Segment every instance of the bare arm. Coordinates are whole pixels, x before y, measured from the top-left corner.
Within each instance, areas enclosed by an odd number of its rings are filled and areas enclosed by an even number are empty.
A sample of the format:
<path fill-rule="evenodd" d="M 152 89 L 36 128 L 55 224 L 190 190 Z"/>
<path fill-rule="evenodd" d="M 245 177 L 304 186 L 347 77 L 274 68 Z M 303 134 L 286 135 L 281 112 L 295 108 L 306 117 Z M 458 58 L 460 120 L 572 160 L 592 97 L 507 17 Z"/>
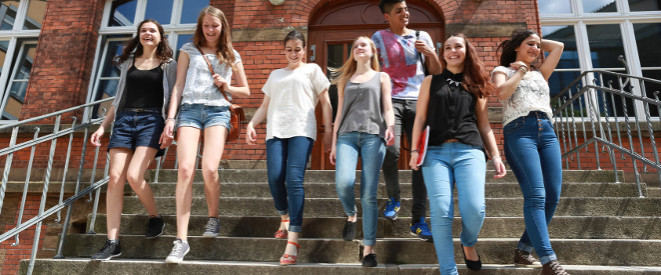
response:
<path fill-rule="evenodd" d="M 175 117 L 180 104 L 181 97 L 183 92 L 186 80 L 188 65 L 189 67 L 189 54 L 183 51 L 180 51 L 177 68 L 177 75 L 175 85 L 172 90 L 168 112 L 168 117 L 165 123 L 165 128 L 161 137 L 161 142 L 165 138 L 173 138 L 174 132 Z"/>
<path fill-rule="evenodd" d="M 564 48 L 564 43 L 551 40 L 543 39 L 541 41 L 541 50 L 544 52 L 549 52 L 549 55 L 545 59 L 539 69 L 542 74 L 544 78 L 547 82 L 559 62 Z"/>
<path fill-rule="evenodd" d="M 476 105 L 476 111 L 477 125 L 483 142 L 487 150 L 493 161 L 496 170 L 496 174 L 493 178 L 503 178 L 506 174 L 506 170 L 501 158 L 494 135 L 492 129 L 489 124 L 487 106 L 486 107 L 487 99 L 488 98 L 484 97 L 478 99 Z"/>
<path fill-rule="evenodd" d="M 332 106 L 329 97 L 328 92 L 328 88 L 319 95 L 319 103 L 321 106 L 323 123 L 324 125 L 324 131 L 323 144 L 326 152 L 331 152 L 332 132 Z"/>
<path fill-rule="evenodd" d="M 383 112 L 383 116 L 385 120 L 387 129 L 385 135 L 386 144 L 391 146 L 394 142 L 394 123 L 395 125 L 394 111 L 392 106 L 391 93 L 391 81 L 389 75 L 386 73 L 382 73 L 380 81 L 381 81 L 381 85 Z"/>
<path fill-rule="evenodd" d="M 430 74 L 439 74 L 442 72 L 443 68 L 438 57 L 434 48 L 428 45 L 421 40 L 417 40 L 415 44 L 417 50 L 424 55 L 425 55 L 426 59 L 425 65 L 427 69 Z"/>
<path fill-rule="evenodd" d="M 337 134 L 339 130 L 340 124 L 342 120 L 342 116 L 344 96 L 344 89 L 346 82 L 340 81 L 337 85 L 338 98 L 337 103 L 337 109 L 336 116 L 335 120 L 333 124 L 332 137 L 331 148 L 331 152 L 329 158 L 331 164 L 335 165 L 336 148 L 337 140 Z"/>
<path fill-rule="evenodd" d="M 236 65 L 236 70 L 233 75 L 236 84 L 233 86 L 225 84 L 223 86 L 223 90 L 237 97 L 244 98 L 250 96 L 250 91 L 243 64 L 240 60 Z"/>
<path fill-rule="evenodd" d="M 417 170 L 419 167 L 416 166 L 419 155 L 417 151 L 418 149 L 418 144 L 423 130 L 423 126 L 427 119 L 427 113 L 430 95 L 430 91 L 431 76 L 427 76 L 422 83 L 416 107 L 416 114 L 412 131 L 411 146 L 411 155 L 409 164 L 413 170 Z"/>
<path fill-rule="evenodd" d="M 251 120 L 248 124 L 246 128 L 246 136 L 245 134 L 246 143 L 250 145 L 254 145 L 257 139 L 257 135 L 254 127 L 259 124 L 266 119 L 270 102 L 270 97 L 265 94 L 262 103 L 253 116 Z"/>
<path fill-rule="evenodd" d="M 494 72 L 492 77 L 492 81 L 496 87 L 496 95 L 500 100 L 504 100 L 509 99 L 516 90 L 525 73 L 520 70 L 518 70 L 508 79 L 506 74 L 503 72 Z"/>

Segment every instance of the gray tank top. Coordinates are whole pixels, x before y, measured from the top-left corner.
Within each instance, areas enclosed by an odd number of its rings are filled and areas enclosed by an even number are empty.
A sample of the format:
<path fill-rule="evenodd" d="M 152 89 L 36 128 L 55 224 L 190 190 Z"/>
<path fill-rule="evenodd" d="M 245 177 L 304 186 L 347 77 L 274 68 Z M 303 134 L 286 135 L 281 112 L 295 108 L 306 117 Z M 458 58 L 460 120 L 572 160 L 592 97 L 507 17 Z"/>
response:
<path fill-rule="evenodd" d="M 350 132 L 360 132 L 379 135 L 380 137 L 385 138 L 386 124 L 383 115 L 382 97 L 380 80 L 382 72 L 377 72 L 371 79 L 363 83 L 347 82 L 344 91 L 344 98 L 342 116 L 338 133 L 339 134 Z"/>

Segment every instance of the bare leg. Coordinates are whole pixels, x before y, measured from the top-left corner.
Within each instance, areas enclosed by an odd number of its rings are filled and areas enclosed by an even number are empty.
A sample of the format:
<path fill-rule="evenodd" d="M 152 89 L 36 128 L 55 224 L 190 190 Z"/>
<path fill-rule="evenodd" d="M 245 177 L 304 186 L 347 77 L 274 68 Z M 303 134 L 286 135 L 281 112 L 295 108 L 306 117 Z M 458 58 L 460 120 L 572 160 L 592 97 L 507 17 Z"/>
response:
<path fill-rule="evenodd" d="M 108 239 L 117 240 L 121 221 L 121 216 L 123 205 L 124 189 L 129 161 L 131 159 L 132 153 L 130 149 L 126 148 L 114 148 L 110 150 L 109 179 L 106 196 L 107 232 Z"/>
<path fill-rule="evenodd" d="M 150 217 L 157 216 L 158 214 L 154 198 L 153 192 L 149 184 L 144 180 L 145 173 L 150 163 L 154 158 L 157 152 L 157 149 L 141 146 L 136 148 L 132 158 L 131 158 L 127 173 L 127 179 L 133 190 L 137 195 L 142 204 L 145 208 Z"/>
<path fill-rule="evenodd" d="M 201 130 L 191 127 L 180 127 L 178 130 L 177 154 L 179 161 L 178 178 L 176 188 L 176 200 L 177 232 L 177 237 L 183 241 L 187 241 L 188 226 L 190 217 L 190 213 L 192 201 L 192 187 L 195 169 L 195 164 L 199 138 L 200 140 Z"/>
<path fill-rule="evenodd" d="M 227 129 L 222 126 L 214 126 L 204 129 L 204 146 L 202 158 L 202 170 L 204 181 L 204 189 L 208 207 L 209 217 L 218 217 L 218 208 L 220 196 L 220 187 L 218 169 L 224 148 L 225 142 L 225 138 L 227 134 Z"/>

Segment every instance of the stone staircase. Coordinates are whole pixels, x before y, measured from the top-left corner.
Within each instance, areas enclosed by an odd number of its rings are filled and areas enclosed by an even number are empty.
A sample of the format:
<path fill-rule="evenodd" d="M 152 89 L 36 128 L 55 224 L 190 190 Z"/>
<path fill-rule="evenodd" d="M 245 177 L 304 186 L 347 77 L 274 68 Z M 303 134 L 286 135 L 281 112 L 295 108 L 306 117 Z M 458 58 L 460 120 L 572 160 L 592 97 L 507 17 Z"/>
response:
<path fill-rule="evenodd" d="M 127 186 L 121 230 L 122 256 L 106 262 L 91 262 L 88 257 L 101 247 L 106 238 L 105 214 L 98 214 L 94 230 L 97 234 L 69 234 L 65 243 L 64 260 L 38 259 L 35 265 L 34 274 L 308 274 L 439 274 L 433 244 L 420 241 L 408 232 L 411 199 L 403 199 L 399 218 L 393 222 L 379 218 L 376 251 L 379 266 L 371 269 L 360 267 L 360 242 L 345 242 L 340 238 L 345 215 L 335 192 L 334 171 L 308 171 L 306 175 L 306 199 L 299 265 L 280 267 L 277 263 L 287 241 L 271 237 L 279 223 L 279 217 L 274 209 L 266 180 L 266 170 L 221 170 L 221 237 L 211 239 L 201 238 L 207 212 L 200 173 L 196 179 L 189 235 L 191 250 L 181 265 L 164 264 L 164 260 L 170 251 L 176 234 L 174 191 L 177 171 L 161 171 L 160 183 L 153 184 L 157 205 L 167 225 L 163 236 L 152 240 L 143 238 L 148 218 L 139 201 Z M 635 185 L 630 183 L 613 184 L 613 173 L 609 171 L 564 171 L 563 194 L 554 219 L 549 229 L 554 249 L 564 267 L 573 274 L 661 274 L 661 197 L 638 198 Z M 487 176 L 487 216 L 477 245 L 484 264 L 481 274 L 539 274 L 540 268 L 515 268 L 512 264 L 513 251 L 523 230 L 522 200 L 518 185 L 511 171 L 504 179 L 494 180 L 490 171 Z M 455 218 L 454 232 L 456 261 L 462 274 L 475 273 L 465 268 L 458 240 L 460 218 Z M 410 198 L 410 184 L 402 183 L 403 198 Z M 410 171 L 400 172 L 401 182 L 410 182 Z M 379 198 L 385 197 L 385 186 L 381 183 L 379 189 Z M 21 274 L 25 273 L 27 262 L 21 262 Z M 357 239 L 363 238 L 358 222 Z M 379 202 L 381 210 L 386 201 L 382 198 Z"/>

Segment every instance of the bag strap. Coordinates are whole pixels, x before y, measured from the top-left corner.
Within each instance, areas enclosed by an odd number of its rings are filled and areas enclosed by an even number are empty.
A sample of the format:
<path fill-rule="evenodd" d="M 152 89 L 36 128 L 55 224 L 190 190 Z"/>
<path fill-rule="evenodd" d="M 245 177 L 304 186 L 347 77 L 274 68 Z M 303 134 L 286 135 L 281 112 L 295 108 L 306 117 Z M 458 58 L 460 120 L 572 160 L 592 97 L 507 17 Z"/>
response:
<path fill-rule="evenodd" d="M 214 70 L 209 60 L 205 55 L 201 48 L 197 45 L 194 46 L 198 49 L 198 50 L 207 64 L 209 69 L 212 76 L 215 74 Z M 217 87 L 218 89 L 222 94 L 226 100 L 227 101 L 231 103 L 226 94 L 225 91 L 224 91 L 218 87 Z"/>

